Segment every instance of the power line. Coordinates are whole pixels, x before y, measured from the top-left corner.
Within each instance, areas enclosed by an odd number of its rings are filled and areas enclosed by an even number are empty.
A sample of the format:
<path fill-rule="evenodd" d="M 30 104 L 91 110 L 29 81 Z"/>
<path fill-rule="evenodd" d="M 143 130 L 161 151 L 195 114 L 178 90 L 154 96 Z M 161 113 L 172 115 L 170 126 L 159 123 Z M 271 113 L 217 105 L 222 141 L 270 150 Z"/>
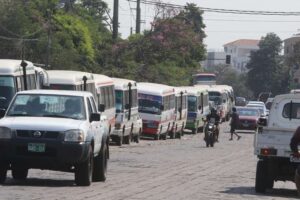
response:
<path fill-rule="evenodd" d="M 300 12 L 292 12 L 274 11 L 263 11 L 245 10 L 226 9 L 209 8 L 205 7 L 197 7 L 201 10 L 208 12 L 223 13 L 234 14 L 238 14 L 257 15 L 268 15 L 275 16 L 273 15 L 284 16 L 300 16 Z M 141 3 L 152 5 L 159 5 L 168 7 L 173 8 L 182 9 L 186 6 L 169 3 L 167 3 L 157 2 L 149 0 L 142 0 Z M 136 2 L 136 0 L 127 0 L 129 1 Z"/>

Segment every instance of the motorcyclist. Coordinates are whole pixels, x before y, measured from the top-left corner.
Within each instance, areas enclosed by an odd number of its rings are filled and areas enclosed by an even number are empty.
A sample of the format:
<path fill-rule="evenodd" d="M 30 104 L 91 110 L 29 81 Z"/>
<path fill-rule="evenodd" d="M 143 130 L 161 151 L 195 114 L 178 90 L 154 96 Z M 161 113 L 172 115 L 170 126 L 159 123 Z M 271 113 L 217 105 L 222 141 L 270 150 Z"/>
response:
<path fill-rule="evenodd" d="M 211 114 L 207 115 L 206 119 L 208 123 L 211 119 L 214 119 L 215 121 L 215 128 L 216 140 L 218 143 L 218 139 L 220 130 L 219 124 L 220 120 L 220 116 L 218 114 L 216 109 L 214 108 L 212 108 L 210 113 Z"/>

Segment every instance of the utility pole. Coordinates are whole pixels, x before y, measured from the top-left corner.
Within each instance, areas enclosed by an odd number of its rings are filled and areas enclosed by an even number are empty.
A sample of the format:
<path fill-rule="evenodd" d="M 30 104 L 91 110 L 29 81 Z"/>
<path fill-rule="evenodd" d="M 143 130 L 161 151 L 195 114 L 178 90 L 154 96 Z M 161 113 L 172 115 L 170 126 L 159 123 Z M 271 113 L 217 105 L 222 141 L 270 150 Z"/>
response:
<path fill-rule="evenodd" d="M 51 45 L 52 41 L 51 40 L 51 25 L 52 27 L 51 23 L 52 13 L 52 9 L 47 9 L 48 24 L 47 27 L 48 25 L 47 36 L 47 45 L 46 60 L 45 68 L 48 68 L 49 66 L 50 61 Z M 49 0 L 48 0 L 48 4 L 50 4 Z"/>
<path fill-rule="evenodd" d="M 137 2 L 136 15 L 136 34 L 139 34 L 140 32 L 141 15 L 140 0 L 135 1 Z"/>
<path fill-rule="evenodd" d="M 112 36 L 113 40 L 117 39 L 118 35 L 118 29 L 119 23 L 118 16 L 119 4 L 119 0 L 114 0 L 113 16 L 113 32 Z"/>

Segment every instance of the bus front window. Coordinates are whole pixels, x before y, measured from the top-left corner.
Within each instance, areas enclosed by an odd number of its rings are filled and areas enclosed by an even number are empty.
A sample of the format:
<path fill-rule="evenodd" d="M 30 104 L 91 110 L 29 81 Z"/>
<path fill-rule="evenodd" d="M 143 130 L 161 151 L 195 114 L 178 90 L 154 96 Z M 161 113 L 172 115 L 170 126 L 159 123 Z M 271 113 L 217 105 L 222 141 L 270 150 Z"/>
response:
<path fill-rule="evenodd" d="M 197 97 L 195 96 L 188 96 L 188 111 L 191 112 L 196 112 L 197 110 Z"/>
<path fill-rule="evenodd" d="M 123 111 L 123 91 L 117 90 L 115 92 L 115 101 L 116 99 L 115 105 L 116 109 L 116 113 L 119 113 Z"/>
<path fill-rule="evenodd" d="M 139 108 L 139 112 L 144 113 L 157 114 L 161 114 L 162 97 L 158 96 L 143 94 L 138 94 L 139 100 L 138 99 Z"/>
<path fill-rule="evenodd" d="M 7 108 L 15 93 L 15 90 L 14 77 L 10 76 L 0 76 L 0 109 L 7 109 Z"/>

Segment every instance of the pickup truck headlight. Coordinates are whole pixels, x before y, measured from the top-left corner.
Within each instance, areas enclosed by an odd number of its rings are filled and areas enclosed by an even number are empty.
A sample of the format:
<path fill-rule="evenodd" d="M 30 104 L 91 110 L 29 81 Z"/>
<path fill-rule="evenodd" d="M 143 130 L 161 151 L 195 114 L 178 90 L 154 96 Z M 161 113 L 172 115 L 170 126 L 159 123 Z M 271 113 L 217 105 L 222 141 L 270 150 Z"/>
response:
<path fill-rule="evenodd" d="M 65 135 L 64 140 L 66 142 L 83 142 L 84 140 L 84 132 L 81 130 L 67 130 L 69 131 L 65 131 Z"/>
<path fill-rule="evenodd" d="M 12 135 L 12 133 L 11 129 L 10 129 L 6 127 L 0 127 L 0 139 L 11 139 Z"/>

